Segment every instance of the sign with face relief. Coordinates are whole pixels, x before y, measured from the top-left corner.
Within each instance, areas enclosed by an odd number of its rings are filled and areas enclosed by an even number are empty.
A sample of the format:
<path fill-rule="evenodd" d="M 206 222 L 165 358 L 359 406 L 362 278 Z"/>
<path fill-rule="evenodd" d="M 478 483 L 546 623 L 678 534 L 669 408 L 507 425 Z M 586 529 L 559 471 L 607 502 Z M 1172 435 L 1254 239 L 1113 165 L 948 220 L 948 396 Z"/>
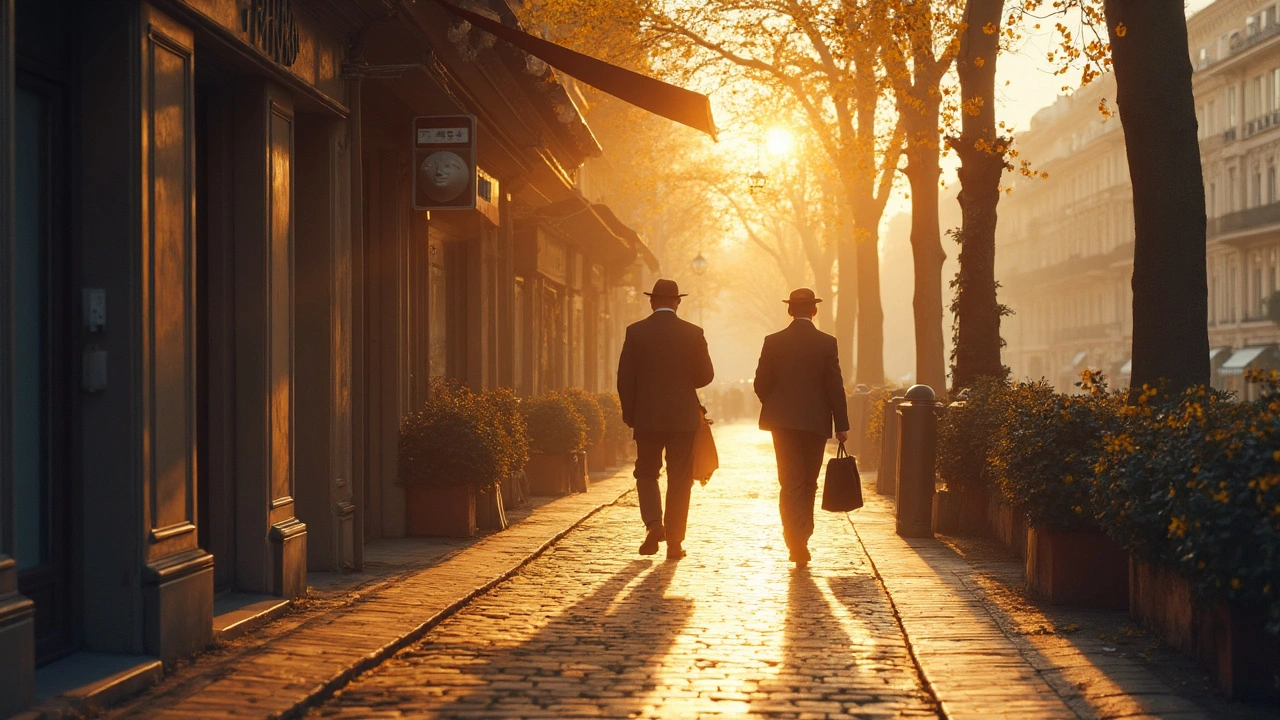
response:
<path fill-rule="evenodd" d="M 416 116 L 413 122 L 413 206 L 414 210 L 472 209 L 476 208 L 476 184 L 475 117 L 470 115 Z"/>

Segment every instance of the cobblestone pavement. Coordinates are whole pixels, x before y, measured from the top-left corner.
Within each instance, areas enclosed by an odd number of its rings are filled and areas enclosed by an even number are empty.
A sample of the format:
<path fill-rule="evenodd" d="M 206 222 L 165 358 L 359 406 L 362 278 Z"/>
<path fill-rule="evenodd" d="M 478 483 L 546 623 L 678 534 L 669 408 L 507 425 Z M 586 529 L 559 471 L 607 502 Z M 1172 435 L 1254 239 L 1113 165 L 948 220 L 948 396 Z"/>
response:
<path fill-rule="evenodd" d="M 936 702 L 924 688 L 892 606 L 846 516 L 818 512 L 811 568 L 794 570 L 781 537 L 772 449 L 768 435 L 746 425 L 716 428 L 723 468 L 707 487 L 695 487 L 686 559 L 676 563 L 636 555 L 643 533 L 633 495 L 595 515 L 516 576 L 431 630 L 424 638 L 345 687 L 309 716 L 332 718 L 472 717 L 651 717 L 674 718 L 756 716 L 804 718 L 937 717 Z"/>

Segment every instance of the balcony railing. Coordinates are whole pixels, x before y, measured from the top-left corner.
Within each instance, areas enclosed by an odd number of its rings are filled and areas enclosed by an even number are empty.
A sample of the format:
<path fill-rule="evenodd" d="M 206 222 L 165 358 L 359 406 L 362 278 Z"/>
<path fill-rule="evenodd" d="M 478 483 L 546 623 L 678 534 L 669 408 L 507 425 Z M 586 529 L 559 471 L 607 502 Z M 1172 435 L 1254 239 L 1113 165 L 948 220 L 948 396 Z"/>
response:
<path fill-rule="evenodd" d="M 1262 132 L 1280 124 L 1280 111 L 1275 111 L 1262 114 L 1247 122 L 1245 130 L 1245 137 L 1249 137 Z"/>
<path fill-rule="evenodd" d="M 1277 202 L 1226 214 L 1208 221 L 1206 231 L 1206 238 L 1211 239 L 1221 235 L 1273 225 L 1280 224 L 1280 202 Z"/>
<path fill-rule="evenodd" d="M 1245 51 L 1280 33 L 1280 24 L 1273 23 L 1251 35 L 1233 35 L 1230 40 L 1229 47 L 1231 55 L 1235 55 Z"/>
<path fill-rule="evenodd" d="M 1228 143 L 1237 140 L 1237 127 L 1232 127 L 1223 132 L 1223 141 Z"/>

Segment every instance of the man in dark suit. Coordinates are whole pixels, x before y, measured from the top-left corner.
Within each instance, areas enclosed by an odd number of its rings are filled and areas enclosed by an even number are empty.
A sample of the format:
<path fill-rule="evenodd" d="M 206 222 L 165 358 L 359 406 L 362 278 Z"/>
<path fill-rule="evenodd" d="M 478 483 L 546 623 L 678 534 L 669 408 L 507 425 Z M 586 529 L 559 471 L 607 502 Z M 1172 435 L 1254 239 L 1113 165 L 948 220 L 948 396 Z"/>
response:
<path fill-rule="evenodd" d="M 677 560 L 685 556 L 683 546 L 692 485 L 692 461 L 694 437 L 702 417 L 696 390 L 711 383 L 714 374 L 702 328 L 676 317 L 682 296 L 675 281 L 659 279 L 649 293 L 652 315 L 628 327 L 619 362 L 617 380 L 624 422 L 633 429 L 638 451 L 634 471 L 642 519 L 646 527 L 646 538 L 638 551 L 643 555 L 654 555 L 663 539 L 668 543 L 667 558 Z M 665 524 L 658 481 L 665 449 L 667 468 L 667 494 Z"/>
<path fill-rule="evenodd" d="M 818 330 L 813 323 L 820 300 L 809 288 L 792 291 L 787 302 L 793 320 L 787 328 L 765 338 L 754 381 L 754 389 L 762 404 L 759 427 L 772 432 L 780 484 L 779 504 L 784 536 L 792 560 L 800 567 L 806 567 L 811 557 L 807 545 L 814 528 L 813 514 L 818 475 L 821 469 L 827 440 L 831 437 L 833 424 L 838 442 L 847 441 L 849 424 L 836 338 Z"/>

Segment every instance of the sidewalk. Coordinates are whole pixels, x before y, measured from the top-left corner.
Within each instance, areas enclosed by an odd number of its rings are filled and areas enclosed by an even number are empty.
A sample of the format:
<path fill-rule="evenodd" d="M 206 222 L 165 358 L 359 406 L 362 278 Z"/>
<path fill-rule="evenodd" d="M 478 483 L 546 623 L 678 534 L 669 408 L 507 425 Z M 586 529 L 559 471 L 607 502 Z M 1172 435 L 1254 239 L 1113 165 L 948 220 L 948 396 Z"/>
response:
<path fill-rule="evenodd" d="M 865 508 L 850 514 L 853 525 L 889 594 L 925 680 L 947 718 L 1162 718 L 1184 720 L 1215 717 L 1248 718 L 1276 717 L 1276 708 L 1229 701 L 1214 693 L 1198 668 L 1183 656 L 1160 648 L 1124 612 L 1094 611 L 1048 606 L 1026 597 L 1020 564 L 993 540 L 956 538 L 904 539 L 894 533 L 893 500 L 875 493 L 875 473 L 864 475 Z"/>
<path fill-rule="evenodd" d="M 369 571 L 385 579 L 350 592 L 338 576 L 319 575 L 320 585 L 287 616 L 272 625 L 286 624 L 285 630 L 269 626 L 238 641 L 236 651 L 214 659 L 199 657 L 142 695 L 106 710 L 102 718 L 162 718 L 291 717 L 300 714 L 308 703 L 324 697 L 352 677 L 373 666 L 416 639 L 478 595 L 514 574 L 585 519 L 616 501 L 634 487 L 627 466 L 592 482 L 590 492 L 567 496 L 545 504 L 505 530 L 458 548 L 467 541 L 392 541 L 382 561 Z M 398 572 L 414 561 L 410 545 L 438 545 L 433 554 L 419 554 L 431 565 L 413 572 Z"/>

